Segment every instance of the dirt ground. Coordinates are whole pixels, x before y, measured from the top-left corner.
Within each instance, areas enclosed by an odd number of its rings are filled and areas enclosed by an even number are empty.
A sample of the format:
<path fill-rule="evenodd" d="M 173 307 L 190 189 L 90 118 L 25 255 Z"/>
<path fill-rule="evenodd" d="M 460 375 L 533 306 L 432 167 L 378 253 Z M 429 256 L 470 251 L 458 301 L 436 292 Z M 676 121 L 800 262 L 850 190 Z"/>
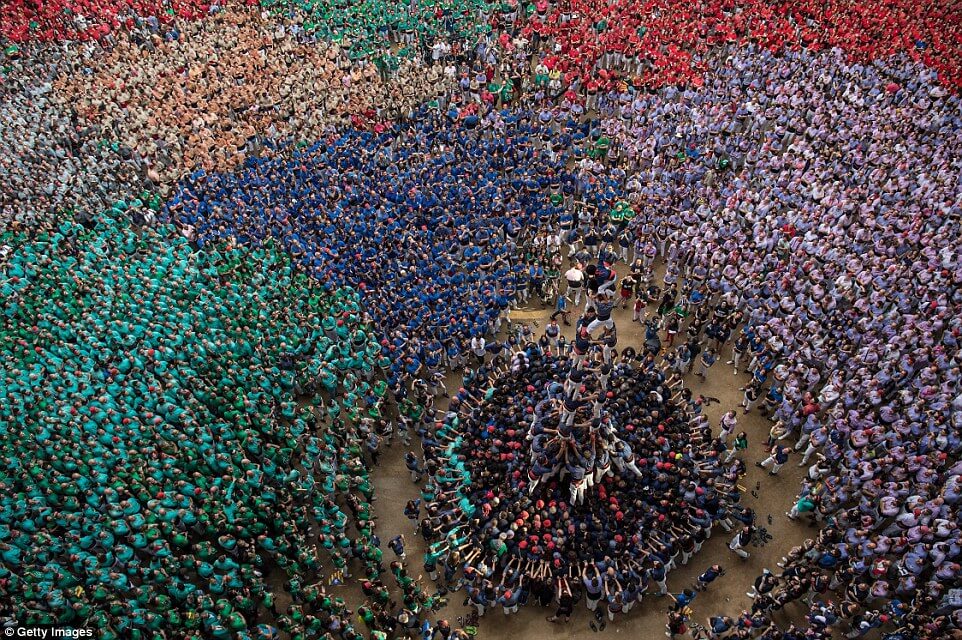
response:
<path fill-rule="evenodd" d="M 705 624 L 708 616 L 718 614 L 736 615 L 752 603 L 746 593 L 755 577 L 766 567 L 777 571 L 776 564 L 788 549 L 815 533 L 817 529 L 804 523 L 789 520 L 785 514 L 793 503 L 804 469 L 797 467 L 800 455 L 794 454 L 776 477 L 753 465 L 768 456 L 764 445 L 771 422 L 756 412 L 744 416 L 739 406 L 743 393 L 738 389 L 750 379 L 746 373 L 734 374 L 732 366 L 725 364 L 730 355 L 730 342 L 718 362 L 710 371 L 705 382 L 692 374 L 687 375 L 684 383 L 696 392 L 717 398 L 722 401 L 705 409 L 716 431 L 721 416 L 728 410 L 739 408 L 739 428 L 749 434 L 749 447 L 744 456 L 748 471 L 741 484 L 748 489 L 742 501 L 757 512 L 759 526 L 766 527 L 773 538 L 766 546 L 750 548 L 751 557 L 743 561 L 726 547 L 732 536 L 717 526 L 699 553 L 687 564 L 669 574 L 668 587 L 674 594 L 693 584 L 697 576 L 713 563 L 720 563 L 727 572 L 695 599 L 692 605 L 695 621 Z M 385 451 L 374 474 L 378 534 L 385 542 L 398 533 L 404 533 L 410 571 L 418 576 L 424 548 L 423 540 L 414 535 L 413 525 L 402 513 L 404 504 L 418 493 L 402 461 L 406 448 L 397 440 L 393 448 Z M 589 626 L 589 616 L 582 602 L 568 624 L 552 624 L 544 618 L 554 612 L 531 604 L 512 616 L 505 616 L 499 608 L 489 610 L 481 621 L 479 636 L 494 638 L 516 637 L 531 640 L 551 638 L 590 638 L 596 635 Z M 666 612 L 672 603 L 669 597 L 649 596 L 629 613 L 616 618 L 602 633 L 627 635 L 642 640 L 665 637 Z M 614 314 L 619 334 L 619 349 L 630 345 L 641 351 L 644 335 L 643 326 L 631 321 L 631 311 L 619 309 Z M 551 312 L 534 300 L 531 305 L 512 312 L 513 322 L 537 323 L 533 333 L 540 336 Z M 462 593 L 451 594 L 449 606 L 437 615 L 454 623 L 465 611 Z M 573 327 L 563 327 L 565 337 L 573 338 Z M 791 604 L 785 615 L 801 614 Z M 385 559 L 393 558 L 393 553 L 385 548 Z M 626 267 L 615 268 L 623 275 Z"/>

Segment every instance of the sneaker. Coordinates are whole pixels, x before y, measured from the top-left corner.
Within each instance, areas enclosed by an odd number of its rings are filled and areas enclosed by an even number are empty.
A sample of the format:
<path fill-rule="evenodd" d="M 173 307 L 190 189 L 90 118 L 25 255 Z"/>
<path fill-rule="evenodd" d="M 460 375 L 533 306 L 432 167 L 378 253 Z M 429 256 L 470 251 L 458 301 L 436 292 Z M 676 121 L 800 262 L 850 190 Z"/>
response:
<path fill-rule="evenodd" d="M 726 361 L 726 364 L 730 365 L 734 364 L 734 361 L 732 360 L 728 360 L 730 361 Z"/>
<path fill-rule="evenodd" d="M 776 472 L 770 471 L 769 471 L 768 475 L 771 476 L 776 476 L 777 474 Z"/>

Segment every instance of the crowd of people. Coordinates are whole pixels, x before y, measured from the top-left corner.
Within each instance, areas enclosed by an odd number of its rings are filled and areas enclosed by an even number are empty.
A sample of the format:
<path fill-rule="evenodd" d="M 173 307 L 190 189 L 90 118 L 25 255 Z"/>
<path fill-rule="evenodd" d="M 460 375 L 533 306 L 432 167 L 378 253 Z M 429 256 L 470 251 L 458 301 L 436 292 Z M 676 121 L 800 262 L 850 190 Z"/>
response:
<path fill-rule="evenodd" d="M 932 73 L 913 65 L 891 68 L 846 63 L 839 52 L 818 54 L 804 52 L 778 57 L 745 49 L 707 77 L 704 89 L 638 97 L 610 96 L 605 127 L 612 139 L 612 153 L 632 167 L 627 199 L 647 209 L 681 212 L 666 220 L 669 245 L 677 243 L 685 267 L 715 293 L 736 292 L 748 325 L 735 365 L 749 363 L 754 377 L 746 389 L 744 411 L 764 410 L 776 423 L 768 467 L 775 473 L 788 457 L 784 438 L 801 454 L 800 467 L 815 461 L 789 518 L 808 513 L 826 526 L 779 578 L 777 598 L 756 600 L 753 613 L 764 616 L 796 599 L 829 589 L 846 594 L 830 607 L 836 622 L 847 621 L 855 638 L 886 622 L 899 626 L 896 637 L 944 637 L 959 620 L 918 616 L 938 606 L 957 583 L 959 572 L 958 458 L 960 417 L 959 360 L 960 309 L 959 192 L 959 100 L 936 85 Z M 826 603 L 815 599 L 813 618 Z M 738 110 L 717 108 L 736 100 Z"/>
<path fill-rule="evenodd" d="M 752 461 L 774 475 L 797 460 L 807 476 L 786 518 L 814 520 L 821 530 L 754 581 L 752 609 L 689 629 L 711 638 L 807 639 L 878 632 L 890 640 L 939 639 L 959 633 L 960 517 L 962 270 L 962 106 L 959 102 L 959 9 L 914 3 L 666 3 L 405 4 L 264 2 L 267 13 L 229 4 L 122 2 L 39 3 L 15 0 L 1 7 L 2 33 L 11 40 L 87 41 L 6 47 L 0 87 L 3 333 L 0 592 L 14 602 L 21 624 L 95 624 L 106 637 L 247 637 L 262 619 L 293 637 L 362 637 L 345 602 L 328 594 L 323 581 L 359 578 L 368 602 L 357 611 L 371 636 L 460 637 L 465 632 L 421 619 L 457 587 L 480 614 L 496 604 L 510 614 L 531 597 L 559 605 L 552 621 L 567 620 L 578 597 L 613 620 L 649 592 L 664 594 L 666 571 L 687 561 L 716 526 L 732 532 L 730 551 L 744 559 L 754 531 L 752 512 L 738 507 L 737 480 Z M 406 573 L 403 541 L 392 540 L 400 605 L 387 596 L 369 472 L 386 440 L 422 436 L 425 506 L 426 571 L 443 586 L 433 594 Z M 720 376 L 725 364 L 750 375 L 739 411 L 762 414 L 773 422 L 764 454 L 753 460 L 732 411 L 714 432 L 682 376 Z M 553 321 L 539 337 L 510 323 L 512 308 L 539 299 L 576 328 L 570 341 Z M 620 303 L 645 327 L 643 344 L 619 344 L 611 310 Z M 433 407 L 448 368 L 465 373 L 447 411 Z M 669 635 L 687 630 L 686 593 L 669 617 Z M 279 571 L 292 604 L 279 611 L 268 578 Z M 798 602 L 807 614 L 791 624 L 779 612 Z"/>
<path fill-rule="evenodd" d="M 233 170 L 250 154 L 257 154 L 259 138 L 290 138 L 312 142 L 325 138 L 333 126 L 378 125 L 412 113 L 421 103 L 452 91 L 456 80 L 439 63 L 426 66 L 408 57 L 395 56 L 393 66 L 380 68 L 368 58 L 353 64 L 339 44 L 306 36 L 289 25 L 271 23 L 254 10 L 221 10 L 202 21 L 178 23 L 165 28 L 144 24 L 136 36 L 123 39 L 103 55 L 90 55 L 94 45 L 70 50 L 64 65 L 84 73 L 65 73 L 58 77 L 55 95 L 72 109 L 83 123 L 95 123 L 114 134 L 122 145 L 137 150 L 156 182 L 170 184 L 183 175 L 185 167 L 216 171 Z"/>
<path fill-rule="evenodd" d="M 93 214 L 109 209 L 115 202 L 152 189 L 142 166 L 133 150 L 116 142 L 97 122 L 84 126 L 63 106 L 53 89 L 58 72 L 62 70 L 63 56 L 61 50 L 44 48 L 29 58 L 17 56 L 0 73 L 0 184 L 0 232 L 10 228 L 43 228 L 53 230 L 57 215 L 72 211 Z"/>
<path fill-rule="evenodd" d="M 448 575 L 461 571 L 460 585 L 479 614 L 500 604 L 507 615 L 528 601 L 559 602 L 559 611 L 551 620 L 570 615 L 563 601 L 584 597 L 589 611 L 606 610 L 609 619 L 629 611 L 649 591 L 667 595 L 666 576 L 674 567 L 686 564 L 707 540 L 716 522 L 730 529 L 732 517 L 738 517 L 740 461 L 726 467 L 720 460 L 725 444 L 711 436 L 711 428 L 674 371 L 667 370 L 652 352 L 638 354 L 629 346 L 620 353 L 603 343 L 613 328 L 593 337 L 587 329 L 597 317 L 594 306 L 578 323 L 578 337 L 565 348 L 530 342 L 507 349 L 471 372 L 445 412 L 420 431 L 428 480 L 422 494 L 428 502 L 420 530 L 428 545 L 425 569 Z M 604 314 L 604 293 L 596 311 Z"/>
<path fill-rule="evenodd" d="M 142 19 L 155 24 L 203 19 L 211 14 L 254 7 L 291 23 L 304 33 L 344 44 L 352 59 L 391 57 L 400 46 L 411 56 L 444 41 L 458 51 L 470 49 L 483 37 L 516 29 L 541 45 L 568 84 L 574 83 L 603 91 L 622 81 L 657 87 L 677 83 L 699 82 L 707 57 L 716 46 L 755 44 L 772 52 L 805 48 L 816 50 L 838 48 L 862 62 L 904 53 L 938 71 L 947 85 L 958 88 L 962 83 L 962 53 L 958 40 L 962 11 L 952 3 L 937 6 L 904 0 L 852 4 L 841 0 L 810 0 L 788 3 L 760 0 L 738 3 L 722 0 L 682 3 L 671 0 L 622 0 L 600 3 L 595 0 L 536 1 L 531 3 L 466 0 L 436 4 L 393 0 L 361 2 L 266 0 L 230 3 L 205 0 L 180 0 L 168 3 L 151 0 L 85 0 L 71 3 L 12 0 L 2 6 L 0 34 L 13 42 L 79 40 L 113 42 L 113 33 Z"/>
<path fill-rule="evenodd" d="M 129 27 L 140 17 L 157 23 L 169 22 L 175 19 L 190 20 L 202 18 L 219 3 L 202 0 L 94 0 L 39 2 L 28 0 L 15 0 L 3 4 L 0 8 L 0 35 L 13 42 L 23 42 L 35 40 L 55 42 L 66 41 L 112 41 L 117 32 Z"/>
<path fill-rule="evenodd" d="M 350 49 L 352 59 L 393 55 L 392 50 L 399 46 L 408 48 L 409 55 L 417 55 L 423 47 L 429 47 L 438 42 L 449 42 L 453 47 L 472 46 L 477 39 L 491 31 L 490 17 L 497 5 L 487 0 L 461 0 L 457 2 L 434 3 L 421 1 L 407 2 L 400 0 L 367 0 L 357 3 L 334 0 L 320 2 L 301 0 L 261 0 L 260 5 L 274 14 L 287 18 L 298 24 L 307 32 L 326 39 L 341 42 Z"/>
<path fill-rule="evenodd" d="M 53 232 L 4 234 L 0 451 L 0 594 L 19 624 L 95 628 L 101 638 L 243 638 L 285 631 L 292 637 L 311 638 L 337 632 L 346 640 L 362 638 L 343 599 L 327 591 L 327 576 L 359 566 L 367 580 L 377 580 L 383 569 L 374 526 L 368 445 L 387 400 L 377 342 L 352 289 L 327 287 L 305 273 L 269 242 L 257 249 L 211 244 L 198 253 L 169 225 L 134 227 L 128 222 L 133 210 L 144 203 L 118 203 L 93 224 L 63 219 Z M 279 582 L 291 604 L 278 606 Z M 271 624 L 257 625 L 266 614 Z"/>
<path fill-rule="evenodd" d="M 68 47 L 31 46 L 8 58 L 0 77 L 0 173 L 6 187 L 0 197 L 0 225 L 41 225 L 50 212 L 79 211 L 93 213 L 109 208 L 113 202 L 145 190 L 163 194 L 188 170 L 228 171 L 259 152 L 263 140 L 293 137 L 310 143 L 330 135 L 336 125 L 384 128 L 387 123 L 410 115 L 424 102 L 446 95 L 457 86 L 453 67 L 440 61 L 426 66 L 418 59 L 400 54 L 351 62 L 345 48 L 306 35 L 294 25 L 270 22 L 257 11 L 235 7 L 211 13 L 204 21 L 163 23 L 138 19 L 110 48 L 91 42 Z"/>
<path fill-rule="evenodd" d="M 962 20 L 958 6 L 935 8 L 907 1 L 850 3 L 837 1 L 813 0 L 802 2 L 727 2 L 715 0 L 693 3 L 680 3 L 669 0 L 619 0 L 611 3 L 592 0 L 571 0 L 564 2 L 538 2 L 523 25 L 524 34 L 552 44 L 553 60 L 568 82 L 577 81 L 589 92 L 603 92 L 623 84 L 657 87 L 692 83 L 699 86 L 714 48 L 752 44 L 776 54 L 785 50 L 819 50 L 836 48 L 862 62 L 904 53 L 938 71 L 946 84 L 957 88 L 962 80 L 962 53 L 952 34 L 957 34 Z"/>
<path fill-rule="evenodd" d="M 472 339 L 489 339 L 497 333 L 505 313 L 545 280 L 544 269 L 559 269 L 561 254 L 534 254 L 534 245 L 547 246 L 546 221 L 561 218 L 566 197 L 572 203 L 575 196 L 604 212 L 617 193 L 613 177 L 579 181 L 565 166 L 565 154 L 545 150 L 540 138 L 551 132 L 534 123 L 531 112 L 491 109 L 474 125 L 436 109 L 424 109 L 413 119 L 378 134 L 351 129 L 308 146 L 282 145 L 248 161 L 242 170 L 232 173 L 194 172 L 182 182 L 168 204 L 167 213 L 196 241 L 230 238 L 255 245 L 275 237 L 311 273 L 323 281 L 352 286 L 363 292 L 367 307 L 380 331 L 384 355 L 391 359 L 390 385 L 396 394 L 405 394 L 410 382 L 420 378 L 433 385 L 445 367 L 466 363 Z M 571 120 L 559 138 L 584 136 L 585 125 Z"/>

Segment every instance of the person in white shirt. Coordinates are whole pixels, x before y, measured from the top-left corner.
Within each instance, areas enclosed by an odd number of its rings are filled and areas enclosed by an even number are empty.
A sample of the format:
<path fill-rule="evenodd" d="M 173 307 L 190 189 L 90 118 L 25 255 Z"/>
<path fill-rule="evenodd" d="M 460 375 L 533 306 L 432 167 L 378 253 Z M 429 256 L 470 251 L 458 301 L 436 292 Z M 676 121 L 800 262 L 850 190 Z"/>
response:
<path fill-rule="evenodd" d="M 729 439 L 734 432 L 737 425 L 737 412 L 733 410 L 723 415 L 720 425 L 720 431 L 719 438 L 727 444 Z"/>
<path fill-rule="evenodd" d="M 581 264 L 576 264 L 566 271 L 564 275 L 568 286 L 567 294 L 569 298 L 574 294 L 573 303 L 576 307 L 580 302 L 583 290 L 584 278 L 584 273 L 581 269 Z"/>
<path fill-rule="evenodd" d="M 473 336 L 470 345 L 473 353 L 480 363 L 483 363 L 486 351 L 485 352 L 486 342 L 483 336 Z"/>

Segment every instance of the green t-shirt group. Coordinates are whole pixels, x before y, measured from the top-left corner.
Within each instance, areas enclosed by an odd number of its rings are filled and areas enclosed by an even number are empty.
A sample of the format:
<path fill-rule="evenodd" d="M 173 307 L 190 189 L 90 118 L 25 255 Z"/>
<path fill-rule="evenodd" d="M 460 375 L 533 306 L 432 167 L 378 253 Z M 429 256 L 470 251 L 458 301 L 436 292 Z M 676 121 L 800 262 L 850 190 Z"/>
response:
<path fill-rule="evenodd" d="M 285 585 L 296 603 L 274 623 L 293 637 L 320 637 L 325 631 L 315 608 L 302 608 L 301 601 L 323 602 L 325 567 L 343 566 L 356 544 L 372 548 L 371 485 L 359 418 L 380 415 L 387 386 L 380 378 L 380 347 L 363 320 L 356 291 L 329 288 L 294 268 L 288 256 L 268 242 L 255 249 L 208 245 L 197 251 L 169 225 L 134 230 L 127 222 L 132 208 L 159 206 L 148 196 L 119 204 L 91 224 L 67 219 L 52 233 L 7 232 L 1 240 L 10 250 L 2 267 L 3 308 L 0 317 L 0 579 L 21 624 L 94 625 L 102 637 L 151 637 L 156 629 L 200 638 L 245 637 L 274 597 L 265 577 L 276 566 L 289 578 Z M 298 401 L 294 392 L 312 385 L 321 391 L 308 401 Z M 369 556 L 364 568 L 370 578 L 380 575 L 379 558 Z M 329 613 L 343 612 L 344 603 L 327 597 Z M 351 517 L 340 509 L 346 498 L 358 506 Z"/>

